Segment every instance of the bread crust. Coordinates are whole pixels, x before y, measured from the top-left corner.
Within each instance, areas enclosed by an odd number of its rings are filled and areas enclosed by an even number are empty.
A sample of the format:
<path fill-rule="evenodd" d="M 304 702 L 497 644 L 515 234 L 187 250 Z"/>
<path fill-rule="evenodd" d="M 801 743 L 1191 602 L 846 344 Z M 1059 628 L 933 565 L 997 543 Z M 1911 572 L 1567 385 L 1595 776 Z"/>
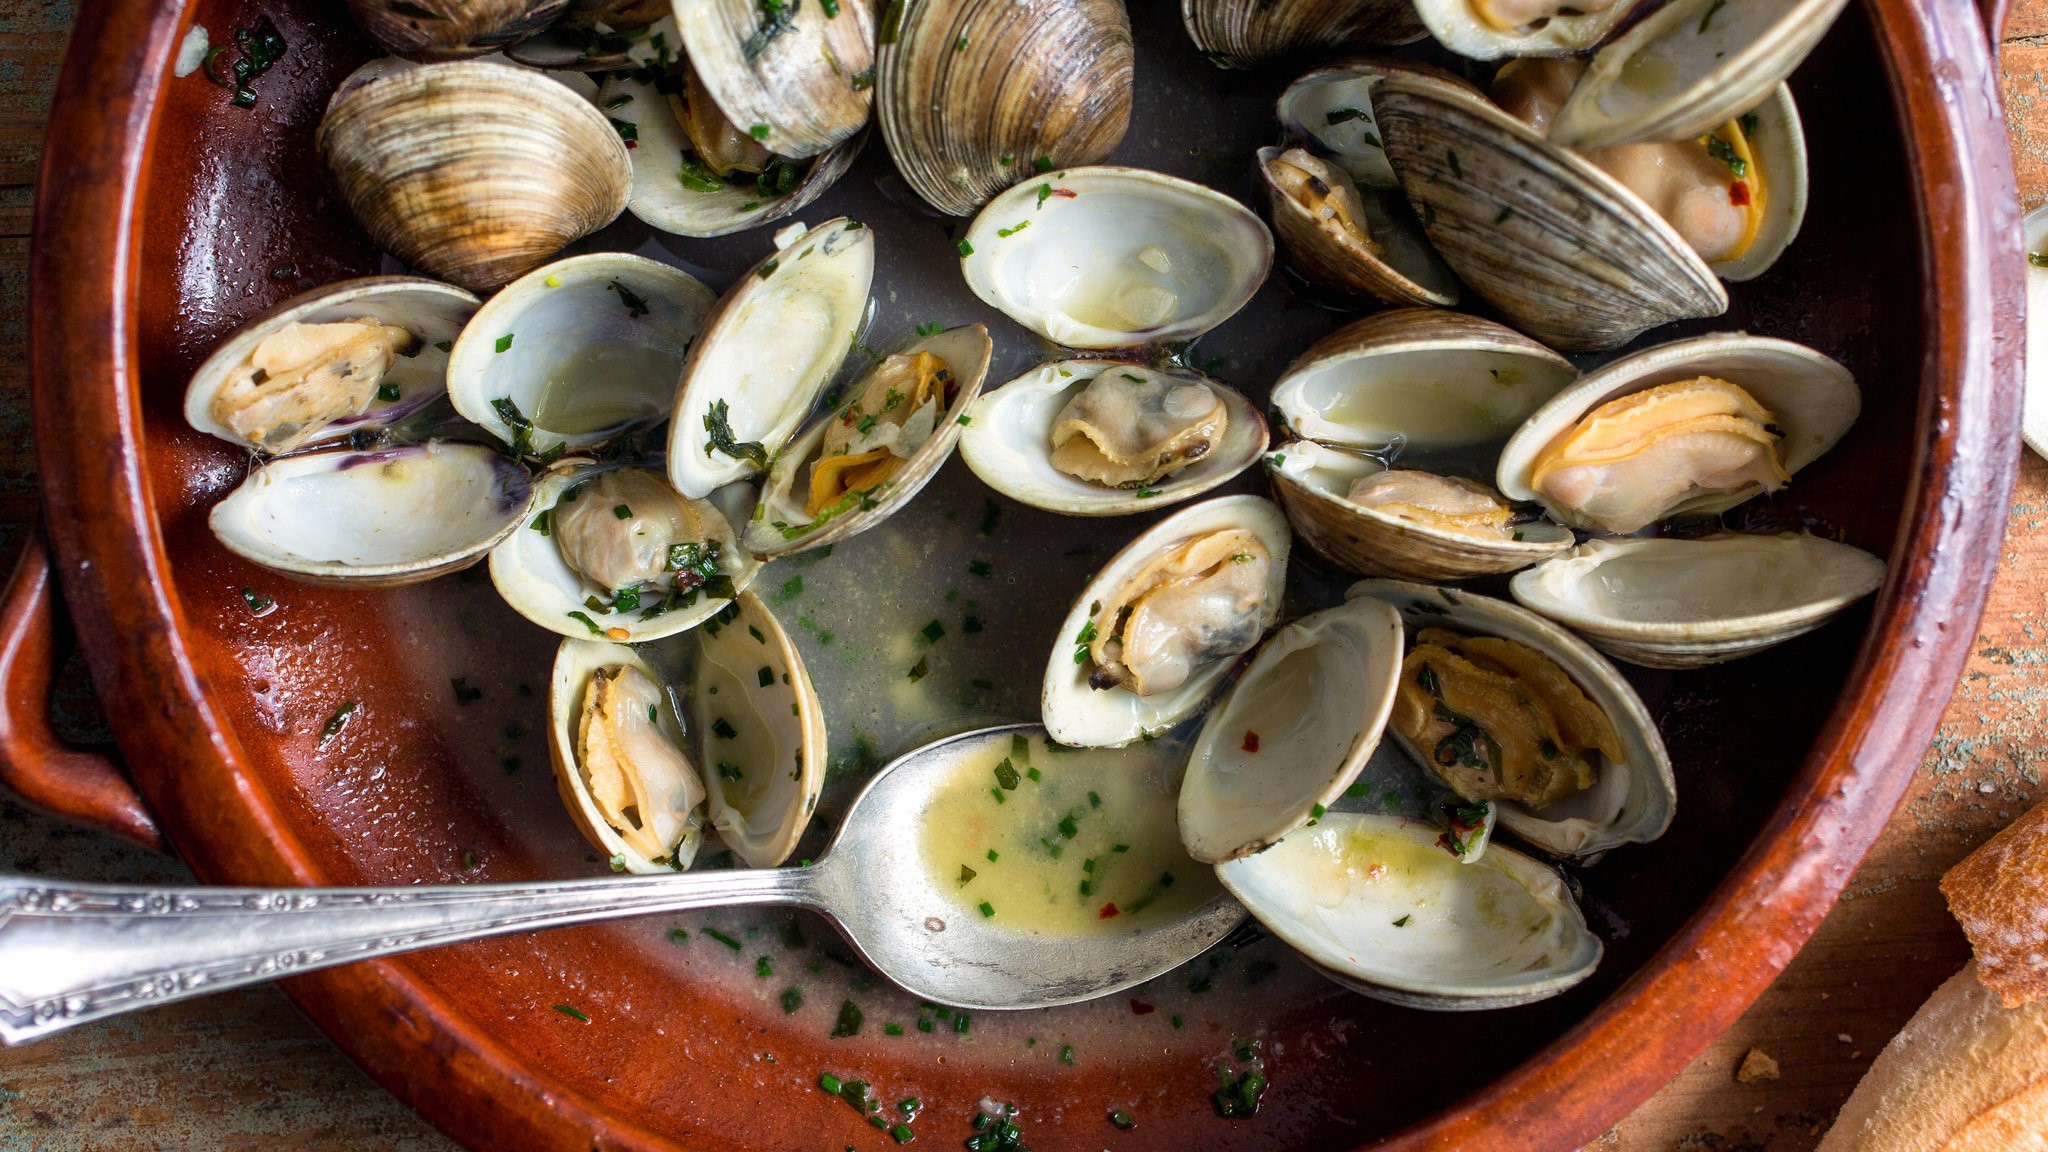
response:
<path fill-rule="evenodd" d="M 2006 1007 L 2016 1007 L 2048 995 L 2048 802 L 2031 809 L 1979 847 L 1944 876 L 1939 887 L 1973 947 L 1980 979 L 1999 994 Z"/>

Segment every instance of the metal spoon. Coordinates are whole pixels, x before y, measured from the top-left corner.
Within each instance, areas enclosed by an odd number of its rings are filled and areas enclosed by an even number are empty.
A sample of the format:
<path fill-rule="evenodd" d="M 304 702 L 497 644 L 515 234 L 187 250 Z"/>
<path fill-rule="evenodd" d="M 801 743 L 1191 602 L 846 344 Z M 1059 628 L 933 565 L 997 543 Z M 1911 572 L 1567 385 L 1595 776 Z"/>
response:
<path fill-rule="evenodd" d="M 1037 725 L 983 729 L 930 743 L 884 766 L 855 800 L 827 852 L 810 866 L 518 884 L 283 889 L 55 884 L 24 877 L 0 877 L 0 1040 L 16 1045 L 89 1021 L 296 973 L 490 936 L 655 913 L 750 904 L 797 905 L 827 914 L 871 966 L 917 997 L 965 1009 L 1017 1009 L 1051 1006 L 1107 995 L 1160 974 L 1203 952 L 1242 922 L 1244 909 L 1225 892 L 1171 921 L 1089 937 L 1041 935 L 1007 921 L 962 914 L 923 867 L 918 846 L 921 820 L 937 785 L 959 768 L 987 769 L 1015 733 L 1041 739 Z"/>

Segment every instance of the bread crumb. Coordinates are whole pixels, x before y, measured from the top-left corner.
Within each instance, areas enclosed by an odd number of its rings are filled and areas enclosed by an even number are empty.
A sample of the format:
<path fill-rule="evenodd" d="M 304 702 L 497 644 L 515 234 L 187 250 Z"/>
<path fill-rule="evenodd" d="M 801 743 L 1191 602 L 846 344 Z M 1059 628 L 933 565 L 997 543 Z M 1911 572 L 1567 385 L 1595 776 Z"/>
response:
<path fill-rule="evenodd" d="M 1847 1033 L 1838 1033 L 1836 1038 L 1840 1043 L 1847 1044 L 1853 1043 L 1853 1039 L 1851 1035 Z"/>
<path fill-rule="evenodd" d="M 1777 1061 L 1757 1048 L 1751 1047 L 1742 1059 L 1735 1073 L 1737 1081 L 1744 1084 L 1775 1081 L 1780 1078 L 1780 1068 Z"/>

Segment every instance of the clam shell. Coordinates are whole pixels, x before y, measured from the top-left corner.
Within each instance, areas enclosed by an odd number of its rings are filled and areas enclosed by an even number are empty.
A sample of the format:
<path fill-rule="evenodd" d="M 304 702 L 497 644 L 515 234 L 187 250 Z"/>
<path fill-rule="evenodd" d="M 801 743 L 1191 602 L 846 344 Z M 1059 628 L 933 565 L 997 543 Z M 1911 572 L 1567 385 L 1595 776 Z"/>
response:
<path fill-rule="evenodd" d="M 1374 88 L 1374 108 L 1396 171 L 1433 244 L 1463 281 L 1502 312 L 1515 326 L 1554 347 L 1578 352 L 1616 348 L 1646 329 L 1675 320 L 1720 315 L 1729 298 L 1710 268 L 1647 204 L 1581 156 L 1543 139 L 1525 125 L 1461 86 L 1413 74 L 1389 76 Z"/>
<path fill-rule="evenodd" d="M 1807 56 L 1846 5 L 1846 0 L 1792 0 L 1770 4 L 1726 4 L 1724 0 L 1676 0 L 1634 26 L 1598 52 L 1551 127 L 1551 138 L 1566 146 L 1586 148 L 1646 140 L 1676 140 L 1701 135 L 1761 103 Z"/>
<path fill-rule="evenodd" d="M 1435 846 L 1436 827 L 1385 816 L 1333 812 L 1267 851 L 1217 866 L 1221 882 L 1263 925 L 1306 957 L 1322 975 L 1372 998 L 1412 1008 L 1455 1011 L 1510 1007 L 1555 996 L 1588 977 L 1602 958 L 1603 945 L 1589 930 L 1562 877 L 1554 869 L 1498 844 L 1477 861 L 1464 864 Z"/>
<path fill-rule="evenodd" d="M 448 391 L 458 413 L 509 444 L 516 432 L 498 406 L 507 402 L 530 423 L 529 442 L 536 453 L 562 448 L 577 452 L 667 419 L 685 357 L 715 299 L 711 289 L 679 269 L 634 254 L 607 252 L 573 257 L 543 266 L 503 288 L 480 308 L 455 342 L 448 363 Z"/>
<path fill-rule="evenodd" d="M 1256 496 L 1222 496 L 1188 507 L 1160 521 L 1113 556 L 1083 589 L 1057 633 L 1044 678 L 1041 701 L 1043 722 L 1052 739 L 1071 746 L 1122 746 L 1172 726 L 1198 709 L 1239 661 L 1222 659 L 1192 673 L 1179 688 L 1147 697 L 1120 687 L 1098 690 L 1090 687 L 1088 663 L 1074 661 L 1075 637 L 1081 635 L 1111 591 L 1161 554 L 1191 537 L 1220 529 L 1241 528 L 1255 532 L 1267 546 L 1273 559 L 1262 625 L 1268 628 L 1279 613 L 1284 590 L 1287 555 L 1291 541 L 1286 519 L 1272 502 Z"/>
<path fill-rule="evenodd" d="M 1388 75 L 1417 74 L 1477 93 L 1461 77 L 1414 59 L 1374 56 L 1355 56 L 1309 71 L 1290 84 L 1275 101 L 1275 117 L 1291 136 L 1302 141 L 1314 152 L 1330 157 L 1363 188 L 1396 189 L 1400 183 L 1387 157 L 1372 105 L 1372 88 Z"/>
<path fill-rule="evenodd" d="M 1635 664 L 1665 668 L 1692 668 L 1747 656 L 1817 628 L 1881 585 L 1886 567 L 1882 560 L 1856 547 L 1805 534 L 1786 533 L 1762 535 L 1729 534 L 1693 539 L 1661 538 L 1595 539 L 1514 578 L 1509 589 L 1522 605 L 1569 627 L 1612 656 Z"/>
<path fill-rule="evenodd" d="M 768 34 L 774 23 L 757 0 L 679 0 L 674 7 L 675 20 L 689 61 L 728 120 L 753 134 L 776 153 L 798 158 L 818 155 L 852 138 L 868 121 L 873 94 L 856 80 L 874 69 L 875 16 L 870 0 L 840 0 L 833 16 L 821 5 L 806 8 L 792 0 L 783 8 L 791 22 L 780 33 Z"/>
<path fill-rule="evenodd" d="M 282 457 L 261 465 L 209 513 L 208 524 L 221 544 L 244 558 L 304 583 L 354 588 L 390 587 L 418 582 L 466 568 L 515 531 L 533 505 L 535 488 L 523 467 L 494 450 L 477 444 L 430 441 L 370 451 L 331 449 Z"/>
<path fill-rule="evenodd" d="M 1049 362 L 981 397 L 974 406 L 961 440 L 961 454 L 971 470 L 993 489 L 1025 504 L 1070 516 L 1112 516 L 1155 510 L 1198 496 L 1228 482 L 1260 458 L 1268 443 L 1267 425 L 1257 406 L 1233 389 L 1205 376 L 1194 375 L 1217 392 L 1229 409 L 1224 438 L 1200 460 L 1163 479 L 1155 487 L 1136 490 L 1113 488 L 1071 476 L 1052 466 L 1050 430 L 1067 403 L 1101 373 L 1114 370 L 1152 373 L 1146 366 L 1123 361 L 1090 359 Z"/>
<path fill-rule="evenodd" d="M 1369 580 L 1353 585 L 1347 597 L 1371 596 L 1389 602 L 1401 613 L 1407 629 L 1441 626 L 1469 633 L 1498 636 L 1538 650 L 1555 661 L 1612 721 L 1625 755 L 1619 764 L 1600 756 L 1593 788 L 1536 812 L 1509 800 L 1495 801 L 1500 825 L 1529 843 L 1557 857 L 1591 859 L 1620 844 L 1649 842 L 1662 836 L 1671 822 L 1677 797 L 1671 762 L 1653 718 L 1626 679 L 1599 653 L 1557 625 L 1516 604 L 1464 591 L 1386 580 Z M 1394 739 L 1427 769 L 1428 761 L 1395 732 Z"/>
<path fill-rule="evenodd" d="M 315 143 L 336 190 L 362 228 L 379 246 L 424 272 L 474 290 L 495 288 L 538 266 L 567 244 L 606 225 L 623 211 L 632 182 L 625 144 L 599 110 L 558 83 L 536 81 L 536 73 L 510 65 L 469 61 L 382 71 L 361 82 L 344 81 L 319 125 Z"/>
<path fill-rule="evenodd" d="M 799 223 L 777 234 L 777 251 L 740 277 L 709 316 L 681 377 L 669 434 L 666 466 L 675 489 L 695 499 L 761 470 L 749 460 L 713 454 L 708 435 L 716 404 L 725 403 L 731 432 L 736 443 L 760 443 L 768 454 L 780 451 L 807 417 L 849 351 L 865 314 L 874 266 L 874 234 L 861 223 L 841 217 L 805 231 Z"/>
<path fill-rule="evenodd" d="M 433 402 L 445 392 L 448 354 L 440 345 L 453 341 L 479 305 L 476 297 L 463 289 L 421 278 L 394 276 L 344 280 L 304 292 L 254 317 L 235 330 L 197 367 L 188 383 L 184 405 L 185 419 L 193 428 L 257 452 L 261 447 L 216 421 L 209 408 L 229 373 L 247 363 L 262 340 L 289 324 L 347 321 L 366 317 L 409 329 L 421 342 L 415 355 L 396 360 L 384 381 L 399 388 L 398 400 L 375 400 L 362 416 L 336 421 L 308 441 L 308 446 L 343 438 L 359 430 L 385 428 Z"/>
<path fill-rule="evenodd" d="M 970 409 L 981 394 L 993 345 L 985 328 L 977 324 L 953 328 L 916 341 L 898 353 L 904 356 L 927 350 L 947 363 L 955 375 L 958 391 L 952 403 L 938 417 L 932 436 L 905 461 L 882 494 L 820 525 L 806 519 L 804 493 L 812 464 L 836 413 L 825 416 L 774 458 L 756 511 L 745 526 L 743 543 L 755 556 L 767 559 L 829 545 L 872 528 L 907 505 L 951 457 Z M 867 386 L 865 376 L 845 393 L 857 399 Z"/>
<path fill-rule="evenodd" d="M 708 192 L 685 187 L 678 178 L 681 156 L 689 141 L 666 98 L 652 87 L 621 73 L 606 79 L 599 96 L 610 118 L 633 126 L 637 146 L 631 150 L 632 188 L 626 210 L 643 222 L 662 231 L 699 238 L 730 234 L 786 218 L 821 196 L 852 166 L 867 138 L 862 132 L 812 158 L 795 186 L 786 195 L 762 197 L 757 187 L 742 184 Z"/>
<path fill-rule="evenodd" d="M 1724 281 L 1741 282 L 1756 278 L 1769 269 L 1790 245 L 1802 227 L 1808 199 L 1809 169 L 1803 127 L 1788 86 L 1782 83 L 1770 90 L 1762 102 L 1750 111 L 1756 126 L 1747 134 L 1750 145 L 1769 184 L 1764 216 L 1752 241 L 1738 258 L 1709 262 L 1709 267 Z"/>
<path fill-rule="evenodd" d="M 1224 68 L 1248 68 L 1267 61 L 1311 55 L 1345 47 L 1406 44 L 1422 38 L 1427 33 L 1411 0 L 1339 0 L 1335 4 L 1316 0 L 1181 0 L 1182 20 L 1192 42 L 1212 62 Z"/>
<path fill-rule="evenodd" d="M 2025 401 L 2022 422 L 2022 435 L 2027 445 L 2040 455 L 2048 455 L 2048 266 L 2037 266 L 2033 257 L 2048 252 L 2048 208 L 2037 208 L 2026 216 L 2024 222 L 2024 246 L 2028 256 L 2025 278 L 2027 296 L 2026 315 Z"/>
<path fill-rule="evenodd" d="M 516 44 L 554 22 L 569 6 L 571 0 L 425 0 L 421 2 L 394 3 L 389 0 L 346 0 L 346 5 L 356 24 L 385 50 L 405 59 L 423 62 L 458 60 L 483 55 Z"/>
<path fill-rule="evenodd" d="M 644 620 L 634 611 L 606 615 L 589 608 L 589 597 L 610 597 L 612 590 L 589 583 L 566 563 L 551 534 L 535 523 L 539 511 L 554 509 L 566 489 L 610 467 L 575 457 L 556 464 L 536 483 L 531 508 L 536 515 L 528 516 L 490 552 L 490 575 L 501 597 L 518 613 L 539 626 L 568 637 L 582 639 L 617 630 L 607 638 L 636 644 L 690 630 L 723 610 L 729 602 L 702 596 L 692 605 Z M 730 577 L 736 591 L 743 592 L 759 574 L 761 565 L 743 551 L 723 512 L 706 500 L 691 501 L 703 523 L 707 538 L 720 544 L 719 572 Z"/>
<path fill-rule="evenodd" d="M 1604 11 L 1555 16 L 1513 29 L 1499 29 L 1477 15 L 1470 0 L 1412 0 L 1418 16 L 1433 37 L 1451 51 L 1473 59 L 1492 60 L 1507 57 L 1544 57 L 1573 55 L 1596 46 L 1634 11 L 1636 0 L 1616 0 Z"/>
<path fill-rule="evenodd" d="M 1793 475 L 1833 446 L 1854 422 L 1860 410 L 1860 393 L 1849 370 L 1822 353 L 1789 341 L 1738 333 L 1718 333 L 1653 346 L 1603 366 L 1559 394 L 1530 416 L 1502 448 L 1495 485 L 1512 500 L 1542 500 L 1553 517 L 1570 524 L 1569 514 L 1544 500 L 1528 483 L 1537 455 L 1596 406 L 1621 396 L 1704 375 L 1722 379 L 1742 387 L 1772 413 L 1783 435 L 1778 447 L 1785 472 Z M 1674 507 L 1667 515 L 1710 514 L 1725 511 L 1759 494 L 1760 487 L 1700 496 Z"/>
<path fill-rule="evenodd" d="M 1385 602 L 1364 597 L 1308 616 L 1280 628 L 1260 646 L 1235 684 L 1210 713 L 1192 747 L 1178 798 L 1178 824 L 1184 848 L 1197 861 L 1213 863 L 1261 852 L 1306 825 L 1315 825 L 1351 784 L 1376 748 L 1392 706 L 1404 648 L 1400 616 Z"/>
<path fill-rule="evenodd" d="M 1428 581 L 1457 581 L 1484 575 L 1516 571 L 1571 549 L 1576 536 L 1570 530 L 1543 520 L 1517 525 L 1512 536 L 1496 539 L 1465 534 L 1409 520 L 1351 503 L 1346 497 L 1354 480 L 1384 470 L 1384 466 L 1371 457 L 1304 440 L 1282 444 L 1268 460 L 1275 494 L 1297 536 L 1315 552 L 1350 573 Z"/>
<path fill-rule="evenodd" d="M 1318 221 L 1305 206 L 1279 189 L 1268 166 L 1283 150 L 1267 146 L 1256 153 L 1255 186 L 1260 204 L 1290 267 L 1321 288 L 1352 298 L 1369 298 L 1396 305 L 1452 306 L 1458 302 L 1458 281 L 1430 244 L 1404 203 L 1366 186 L 1359 189 L 1369 234 L 1382 248 L 1378 253 L 1357 242 L 1347 230 Z"/>
<path fill-rule="evenodd" d="M 1113 349 L 1200 336 L 1224 322 L 1250 300 L 1270 270 L 1274 242 L 1263 221 L 1239 202 L 1205 187 L 1155 172 L 1116 166 L 1061 170 L 1018 184 L 986 204 L 960 241 L 963 276 L 979 298 L 1052 342 L 1079 349 Z M 1169 310 L 1156 322 L 1135 328 L 1107 297 L 1107 286 L 1118 284 L 1171 292 Z"/>
<path fill-rule="evenodd" d="M 948 215 L 967 216 L 1013 181 L 1101 161 L 1119 144 L 1128 128 L 1133 94 L 1133 46 L 1127 13 L 1118 0 L 1043 0 L 1025 5 L 1002 0 L 895 0 L 884 19 L 876 73 L 878 119 L 889 150 L 906 182 L 929 204 Z"/>

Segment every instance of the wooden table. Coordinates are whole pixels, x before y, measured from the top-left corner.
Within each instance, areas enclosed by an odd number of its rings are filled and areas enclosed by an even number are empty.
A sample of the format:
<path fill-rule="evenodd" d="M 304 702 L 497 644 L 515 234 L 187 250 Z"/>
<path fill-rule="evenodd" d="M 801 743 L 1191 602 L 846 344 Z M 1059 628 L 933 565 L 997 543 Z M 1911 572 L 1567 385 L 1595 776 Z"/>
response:
<path fill-rule="evenodd" d="M 1811 1147 L 1876 1053 L 1926 996 L 1965 960 L 1968 948 L 1934 887 L 1943 871 L 2034 800 L 2048 752 L 2048 466 L 2029 455 L 2013 501 L 2005 555 L 1967 671 L 1906 801 L 1815 937 L 1756 1006 L 1684 1073 L 1593 1147 L 1604 1149 L 1798 1152 Z M 356 1069 L 273 988 L 262 986 L 72 1032 L 25 1049 L 0 1052 L 0 1148 L 118 1152 L 274 1149 L 453 1151 L 453 1145 Z M 69 0 L 0 0 L 0 555 L 13 556 L 38 505 L 24 362 L 27 235 L 43 121 L 70 21 Z M 40 816 L 0 798 L 0 870 L 128 882 L 188 880 L 179 864 Z M 2025 208 L 2048 199 L 2048 0 L 2016 0 L 2004 48 L 2008 109 Z M 72 667 L 59 694 L 59 716 L 81 737 L 105 736 L 81 668 Z M 1733 1070 L 1752 1046 L 1779 1061 L 1777 1081 L 1742 1085 Z"/>

